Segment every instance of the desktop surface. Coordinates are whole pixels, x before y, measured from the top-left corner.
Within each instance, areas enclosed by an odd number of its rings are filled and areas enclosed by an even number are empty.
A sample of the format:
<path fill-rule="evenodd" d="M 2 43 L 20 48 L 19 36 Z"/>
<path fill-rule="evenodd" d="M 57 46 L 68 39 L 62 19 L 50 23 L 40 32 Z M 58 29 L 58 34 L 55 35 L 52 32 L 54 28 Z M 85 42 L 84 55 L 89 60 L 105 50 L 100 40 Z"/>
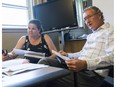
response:
<path fill-rule="evenodd" d="M 22 73 L 7 77 L 2 78 L 2 86 L 5 87 L 21 87 L 28 86 L 26 87 L 31 86 L 32 86 L 36 84 L 38 85 L 44 83 L 45 83 L 52 80 L 65 76 L 71 73 L 70 72 L 70 71 L 66 69 L 53 67 L 46 67 L 44 68 L 38 69 L 30 71 L 27 71 Z"/>

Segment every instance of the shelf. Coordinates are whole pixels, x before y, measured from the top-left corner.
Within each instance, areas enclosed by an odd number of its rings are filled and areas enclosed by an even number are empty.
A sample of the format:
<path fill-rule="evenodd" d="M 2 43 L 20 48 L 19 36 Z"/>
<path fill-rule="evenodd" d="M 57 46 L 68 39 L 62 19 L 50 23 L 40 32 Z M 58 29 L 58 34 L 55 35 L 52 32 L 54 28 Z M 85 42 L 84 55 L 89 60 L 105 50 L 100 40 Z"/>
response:
<path fill-rule="evenodd" d="M 50 30 L 48 31 L 42 32 L 42 34 L 51 33 L 64 31 L 68 30 L 79 29 L 83 29 L 83 27 L 79 27 L 75 26 L 77 27 L 67 27 L 59 29 Z"/>

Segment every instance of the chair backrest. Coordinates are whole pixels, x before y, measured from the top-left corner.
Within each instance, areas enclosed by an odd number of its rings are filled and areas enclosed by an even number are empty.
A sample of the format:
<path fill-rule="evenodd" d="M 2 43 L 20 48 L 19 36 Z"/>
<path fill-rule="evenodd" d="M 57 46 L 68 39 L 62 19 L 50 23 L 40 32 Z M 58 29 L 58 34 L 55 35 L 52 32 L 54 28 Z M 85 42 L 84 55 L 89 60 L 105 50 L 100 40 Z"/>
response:
<path fill-rule="evenodd" d="M 111 65 L 110 66 L 98 68 L 96 70 L 109 69 L 109 74 L 107 75 L 113 78 L 114 78 L 114 67 L 115 66 Z M 78 87 L 77 83 L 77 79 L 76 76 L 77 78 L 77 73 L 75 71 L 74 74 L 74 87 Z M 100 87 L 104 87 L 106 86 L 102 86 Z"/>
<path fill-rule="evenodd" d="M 113 79 L 114 77 L 114 67 L 113 66 L 108 70 L 110 70 L 108 76 L 112 77 Z"/>
<path fill-rule="evenodd" d="M 114 65 L 110 65 L 110 66 L 98 68 L 96 70 L 109 69 L 109 73 L 108 76 L 113 77 L 114 77 Z"/>
<path fill-rule="evenodd" d="M 109 72 L 108 77 L 105 78 L 102 85 L 100 86 L 103 87 L 114 87 L 114 66 L 111 66 L 107 69 L 109 69 Z"/>

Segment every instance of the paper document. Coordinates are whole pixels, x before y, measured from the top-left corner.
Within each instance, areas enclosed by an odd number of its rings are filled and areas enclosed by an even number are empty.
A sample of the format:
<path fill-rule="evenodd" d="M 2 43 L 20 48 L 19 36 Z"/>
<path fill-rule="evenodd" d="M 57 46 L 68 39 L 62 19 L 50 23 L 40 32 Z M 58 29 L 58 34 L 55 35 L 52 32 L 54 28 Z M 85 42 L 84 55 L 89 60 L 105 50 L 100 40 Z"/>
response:
<path fill-rule="evenodd" d="M 27 53 L 23 56 L 35 58 L 44 58 L 46 57 L 39 54 Z"/>
<path fill-rule="evenodd" d="M 30 62 L 26 59 L 13 59 L 11 60 L 3 61 L 2 64 L 2 68 L 5 68 L 17 65 L 20 65 L 25 63 L 29 63 Z"/>
<path fill-rule="evenodd" d="M 70 58 L 62 55 L 56 51 L 52 50 L 52 54 L 53 53 L 58 56 L 64 60 L 69 60 Z"/>
<path fill-rule="evenodd" d="M 4 69 L 2 69 L 2 73 L 3 73 L 9 76 L 19 73 L 29 70 L 31 70 L 40 68 L 49 67 L 47 65 L 41 64 L 35 64 L 29 63 L 27 64 L 22 64 L 9 67 L 8 67 Z"/>
<path fill-rule="evenodd" d="M 26 54 L 34 55 L 45 56 L 45 53 L 36 52 L 32 51 L 23 50 L 19 49 L 13 49 L 13 50 L 15 54 L 24 56 Z"/>

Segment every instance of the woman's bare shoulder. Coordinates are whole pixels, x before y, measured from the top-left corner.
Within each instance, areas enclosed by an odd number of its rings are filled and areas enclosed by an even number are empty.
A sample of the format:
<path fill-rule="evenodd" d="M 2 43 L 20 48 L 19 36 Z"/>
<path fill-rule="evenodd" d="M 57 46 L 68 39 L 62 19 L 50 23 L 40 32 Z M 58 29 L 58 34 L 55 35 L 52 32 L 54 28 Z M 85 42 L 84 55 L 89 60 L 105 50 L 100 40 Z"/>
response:
<path fill-rule="evenodd" d="M 44 38 L 49 38 L 51 37 L 47 34 L 44 34 Z"/>
<path fill-rule="evenodd" d="M 24 35 L 19 38 L 22 39 L 22 40 L 26 38 L 26 36 Z"/>
<path fill-rule="evenodd" d="M 20 42 L 24 42 L 26 38 L 25 34 L 23 37 L 22 35 L 18 41 Z"/>
<path fill-rule="evenodd" d="M 44 37 L 46 41 L 51 41 L 51 39 L 49 35 L 47 34 L 45 34 Z"/>

